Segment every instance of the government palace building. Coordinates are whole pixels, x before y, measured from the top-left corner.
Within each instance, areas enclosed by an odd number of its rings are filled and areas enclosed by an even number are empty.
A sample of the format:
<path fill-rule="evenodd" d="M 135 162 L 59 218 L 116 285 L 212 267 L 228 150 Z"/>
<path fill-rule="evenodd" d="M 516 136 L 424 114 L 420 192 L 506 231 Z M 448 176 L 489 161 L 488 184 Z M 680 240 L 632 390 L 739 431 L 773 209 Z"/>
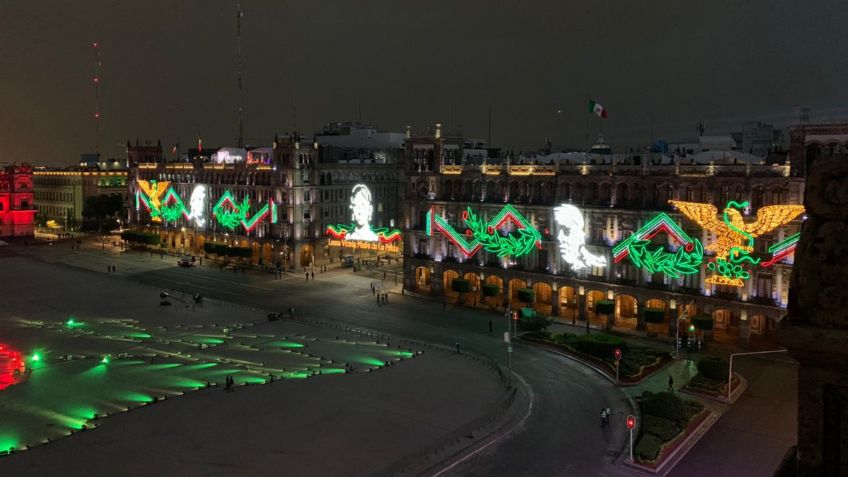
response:
<path fill-rule="evenodd" d="M 589 152 L 506 154 L 479 146 L 459 137 L 443 137 L 438 126 L 433 134 L 408 138 L 404 211 L 404 287 L 410 291 L 443 297 L 446 302 L 503 311 L 529 308 L 567 323 L 632 332 L 654 336 L 676 336 L 695 338 L 709 337 L 750 346 L 773 341 L 776 324 L 785 316 L 793 254 L 804 216 L 804 172 L 818 155 L 845 154 L 848 129 L 844 124 L 790 127 L 791 152 L 758 156 L 734 150 L 718 150 L 612 153 L 601 137 Z"/>

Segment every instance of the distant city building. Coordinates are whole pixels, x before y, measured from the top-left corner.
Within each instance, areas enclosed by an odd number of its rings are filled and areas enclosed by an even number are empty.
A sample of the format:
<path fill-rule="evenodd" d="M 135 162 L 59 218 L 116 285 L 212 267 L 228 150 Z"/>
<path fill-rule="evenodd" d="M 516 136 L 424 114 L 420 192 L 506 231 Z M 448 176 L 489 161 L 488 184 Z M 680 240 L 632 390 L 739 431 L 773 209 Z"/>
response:
<path fill-rule="evenodd" d="M 0 238 L 29 237 L 34 236 L 34 218 L 36 211 L 33 196 L 33 179 L 31 167 L 27 164 L 9 165 L 0 169 Z"/>
<path fill-rule="evenodd" d="M 68 232 L 81 230 L 84 219 L 83 212 L 87 198 L 103 195 L 120 195 L 122 204 L 128 205 L 127 170 L 118 168 L 103 170 L 97 167 L 71 167 L 69 168 L 39 168 L 33 172 L 35 203 L 38 211 L 37 220 L 40 225 L 56 231 Z M 110 160 L 103 165 L 122 164 L 122 161 Z"/>
<path fill-rule="evenodd" d="M 820 123 L 808 123 L 803 120 L 788 127 L 789 145 L 789 159 L 792 165 L 794 174 L 804 176 L 816 160 L 823 157 L 842 156 L 848 161 L 848 122 Z"/>

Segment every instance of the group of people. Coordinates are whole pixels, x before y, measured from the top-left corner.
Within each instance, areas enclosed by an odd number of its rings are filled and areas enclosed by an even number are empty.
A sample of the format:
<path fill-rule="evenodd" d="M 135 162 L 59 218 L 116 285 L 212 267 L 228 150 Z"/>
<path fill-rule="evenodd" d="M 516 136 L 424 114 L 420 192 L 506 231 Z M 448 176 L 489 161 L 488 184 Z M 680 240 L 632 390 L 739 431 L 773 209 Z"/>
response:
<path fill-rule="evenodd" d="M 112 273 L 116 272 L 116 266 L 114 265 L 107 265 L 107 273 Z"/>
<path fill-rule="evenodd" d="M 315 275 L 313 270 L 311 273 L 307 271 L 308 272 L 305 272 L 306 281 L 308 281 L 310 278 L 310 273 L 313 281 L 315 279 Z"/>
<path fill-rule="evenodd" d="M 376 298 L 378 306 L 380 306 L 384 304 L 388 304 L 388 292 L 385 292 L 377 288 L 377 287 L 372 281 L 371 286 L 372 293 Z"/>
<path fill-rule="evenodd" d="M 225 390 L 229 392 L 230 391 L 232 391 L 232 387 L 234 386 L 234 379 L 232 375 L 228 375 L 225 379 Z"/>

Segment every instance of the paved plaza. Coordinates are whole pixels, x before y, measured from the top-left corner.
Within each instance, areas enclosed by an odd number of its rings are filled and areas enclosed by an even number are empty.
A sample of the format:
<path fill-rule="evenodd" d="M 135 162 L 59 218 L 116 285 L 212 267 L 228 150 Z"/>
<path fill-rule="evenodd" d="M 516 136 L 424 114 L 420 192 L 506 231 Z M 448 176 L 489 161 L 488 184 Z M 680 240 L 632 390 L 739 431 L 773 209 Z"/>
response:
<path fill-rule="evenodd" d="M 0 473 L 6 475 L 173 475 L 179 473 L 277 475 L 282 468 L 297 475 L 362 475 L 376 472 L 484 413 L 506 394 L 498 376 L 489 366 L 436 349 L 415 349 L 342 328 L 320 326 L 284 317 L 272 323 L 256 308 L 206 299 L 199 306 L 177 295 L 170 306 L 160 306 L 159 289 L 86 271 L 20 258 L 0 258 L 5 270 L 20 279 L 4 285 L 6 304 L 0 312 L 0 342 L 21 351 L 28 365 L 27 379 L 0 391 L 0 448 L 13 454 L 0 457 Z M 226 377 L 232 376 L 235 385 L 228 391 Z"/>

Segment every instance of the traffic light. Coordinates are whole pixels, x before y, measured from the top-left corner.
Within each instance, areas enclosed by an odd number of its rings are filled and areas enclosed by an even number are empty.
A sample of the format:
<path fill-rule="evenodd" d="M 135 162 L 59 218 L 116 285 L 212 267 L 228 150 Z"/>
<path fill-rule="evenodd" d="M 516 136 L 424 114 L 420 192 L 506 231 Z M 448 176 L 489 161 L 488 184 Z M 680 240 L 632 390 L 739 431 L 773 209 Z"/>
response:
<path fill-rule="evenodd" d="M 614 351 L 614 356 L 617 361 L 620 361 L 622 357 L 622 352 L 620 348 L 616 348 Z"/>
<path fill-rule="evenodd" d="M 626 425 L 628 430 L 632 430 L 634 429 L 636 424 L 636 420 L 635 416 L 631 415 L 628 415 L 626 419 Z"/>

